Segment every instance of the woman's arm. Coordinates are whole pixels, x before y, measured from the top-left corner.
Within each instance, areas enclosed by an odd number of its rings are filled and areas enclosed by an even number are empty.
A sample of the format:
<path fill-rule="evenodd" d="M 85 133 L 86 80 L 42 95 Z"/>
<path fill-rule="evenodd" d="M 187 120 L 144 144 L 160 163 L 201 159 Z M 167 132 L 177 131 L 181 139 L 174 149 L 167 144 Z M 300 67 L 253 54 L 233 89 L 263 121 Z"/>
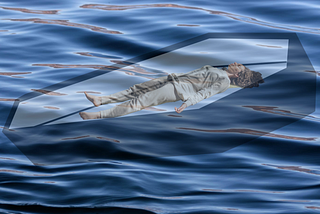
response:
<path fill-rule="evenodd" d="M 181 113 L 187 106 L 184 102 L 179 108 L 175 107 L 175 111 L 178 113 Z"/>
<path fill-rule="evenodd" d="M 191 96 L 185 101 L 186 107 L 189 107 L 190 105 L 194 105 L 199 102 L 212 96 L 221 92 L 222 86 L 221 82 L 216 82 L 211 86 L 207 88 L 204 88 L 199 91 L 192 96 Z"/>

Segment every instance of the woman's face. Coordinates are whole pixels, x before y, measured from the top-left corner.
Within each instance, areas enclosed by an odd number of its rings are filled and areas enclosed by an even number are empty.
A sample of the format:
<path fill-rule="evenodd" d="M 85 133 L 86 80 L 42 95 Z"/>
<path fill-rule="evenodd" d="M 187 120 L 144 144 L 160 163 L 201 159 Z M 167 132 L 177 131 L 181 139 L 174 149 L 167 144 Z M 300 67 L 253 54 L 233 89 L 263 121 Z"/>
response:
<path fill-rule="evenodd" d="M 245 66 L 239 63 L 233 62 L 235 63 L 233 63 L 229 65 L 228 66 L 228 71 L 233 74 L 234 74 L 235 77 L 238 77 L 238 73 L 240 73 L 240 72 L 245 70 Z"/>

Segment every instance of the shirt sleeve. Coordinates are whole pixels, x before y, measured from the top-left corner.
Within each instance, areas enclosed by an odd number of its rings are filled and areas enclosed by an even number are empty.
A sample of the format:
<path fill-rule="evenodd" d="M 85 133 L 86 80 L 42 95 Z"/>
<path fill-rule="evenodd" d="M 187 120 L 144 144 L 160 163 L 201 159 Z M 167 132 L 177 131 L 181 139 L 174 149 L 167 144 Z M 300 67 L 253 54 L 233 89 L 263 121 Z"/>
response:
<path fill-rule="evenodd" d="M 196 93 L 192 96 L 189 97 L 185 102 L 188 108 L 190 105 L 194 105 L 197 103 L 214 95 L 220 93 L 222 85 L 222 83 L 220 82 L 216 82 L 210 87 L 202 89 Z"/>

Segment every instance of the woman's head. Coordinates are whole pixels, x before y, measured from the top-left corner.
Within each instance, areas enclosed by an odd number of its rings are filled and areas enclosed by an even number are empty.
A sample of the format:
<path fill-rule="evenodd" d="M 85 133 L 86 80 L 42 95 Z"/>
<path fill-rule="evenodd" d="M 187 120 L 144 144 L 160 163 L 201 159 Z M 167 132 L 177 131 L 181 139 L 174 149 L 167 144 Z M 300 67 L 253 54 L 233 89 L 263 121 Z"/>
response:
<path fill-rule="evenodd" d="M 235 62 L 233 63 L 228 65 L 228 69 L 227 70 L 229 74 L 230 78 L 236 78 L 240 77 L 238 75 L 240 72 L 245 70 L 245 66 L 239 63 Z"/>
<path fill-rule="evenodd" d="M 233 63 L 229 65 L 228 68 L 223 68 L 223 70 L 225 70 L 229 73 L 230 73 L 234 75 L 234 78 L 230 78 L 230 84 L 238 86 L 242 88 L 246 88 L 259 87 L 259 84 L 264 83 L 264 81 L 260 72 L 253 71 L 241 64 L 237 63 Z"/>

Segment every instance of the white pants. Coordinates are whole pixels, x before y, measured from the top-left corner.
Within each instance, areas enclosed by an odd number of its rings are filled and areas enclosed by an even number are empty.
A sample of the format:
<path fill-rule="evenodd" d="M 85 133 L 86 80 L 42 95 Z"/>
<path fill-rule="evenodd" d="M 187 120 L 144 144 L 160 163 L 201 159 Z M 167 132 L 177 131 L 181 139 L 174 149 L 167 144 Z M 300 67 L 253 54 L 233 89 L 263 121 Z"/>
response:
<path fill-rule="evenodd" d="M 101 96 L 102 104 L 115 103 L 131 100 L 120 104 L 112 108 L 105 110 L 100 111 L 101 118 L 110 118 L 117 117 L 132 113 L 143 109 L 147 107 L 154 106 L 169 102 L 175 102 L 181 100 L 176 91 L 172 82 L 166 80 L 166 77 L 158 78 L 145 82 L 135 85 L 126 90 L 121 91 L 108 96 Z"/>

